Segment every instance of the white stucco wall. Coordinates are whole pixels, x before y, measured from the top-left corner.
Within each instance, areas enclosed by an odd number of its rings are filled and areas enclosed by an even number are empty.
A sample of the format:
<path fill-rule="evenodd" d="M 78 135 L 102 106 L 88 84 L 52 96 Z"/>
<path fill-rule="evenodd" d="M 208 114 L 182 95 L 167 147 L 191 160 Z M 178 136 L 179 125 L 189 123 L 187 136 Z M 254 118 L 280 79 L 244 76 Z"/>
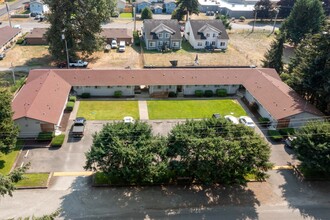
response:
<path fill-rule="evenodd" d="M 300 127 L 304 125 L 310 121 L 317 120 L 324 120 L 320 117 L 306 112 L 301 113 L 287 118 L 291 119 L 290 120 L 289 127 L 291 127 L 295 128 Z"/>
<path fill-rule="evenodd" d="M 175 85 L 164 85 L 160 86 L 150 86 L 149 89 L 149 93 L 151 94 L 155 92 L 176 92 L 177 88 L 177 86 Z"/>
<path fill-rule="evenodd" d="M 29 118 L 22 118 L 15 120 L 15 122 L 18 126 L 20 130 L 19 137 L 29 137 L 29 138 L 33 137 L 37 137 L 38 135 L 41 131 L 41 124 L 45 124 L 45 122 Z"/>
<path fill-rule="evenodd" d="M 98 87 L 92 86 L 73 86 L 74 91 L 78 92 L 77 93 L 77 95 L 81 95 L 83 93 L 90 93 L 92 97 L 93 96 L 113 96 L 115 91 L 122 91 L 122 95 L 125 96 L 130 96 L 134 95 L 134 86 L 96 86 Z"/>
<path fill-rule="evenodd" d="M 203 91 L 207 90 L 211 90 L 215 93 L 217 89 L 225 89 L 227 90 L 227 94 L 231 95 L 236 93 L 239 87 L 239 85 L 203 85 L 187 85 L 183 86 L 183 94 L 186 95 L 194 95 L 196 90 L 203 90 Z"/>

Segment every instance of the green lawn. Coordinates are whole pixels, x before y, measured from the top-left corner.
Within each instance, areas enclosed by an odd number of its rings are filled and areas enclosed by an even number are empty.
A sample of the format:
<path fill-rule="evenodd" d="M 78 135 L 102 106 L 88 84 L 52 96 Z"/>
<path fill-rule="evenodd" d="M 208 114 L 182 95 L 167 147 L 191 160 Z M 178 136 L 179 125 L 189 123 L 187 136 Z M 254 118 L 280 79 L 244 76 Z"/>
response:
<path fill-rule="evenodd" d="M 227 115 L 232 115 L 238 117 L 246 114 L 246 113 L 239 103 L 236 100 L 227 99 L 223 100 L 186 100 L 170 101 L 172 100 L 164 101 L 147 101 L 148 107 L 149 119 L 186 119 L 207 118 L 211 117 L 213 113 L 220 113 L 222 116 Z"/>
<path fill-rule="evenodd" d="M 133 18 L 132 13 L 120 13 L 119 18 L 132 18 L 132 16 Z"/>
<path fill-rule="evenodd" d="M 22 142 L 18 140 L 16 148 L 8 154 L 4 154 L 0 153 L 0 173 L 4 175 L 8 174 L 10 171 L 20 151 L 22 147 Z"/>
<path fill-rule="evenodd" d="M 81 117 L 85 117 L 88 120 L 119 120 L 123 119 L 124 116 L 131 116 L 136 119 L 139 119 L 138 102 L 136 101 L 80 101 L 79 108 L 77 115 L 77 116 Z"/>
<path fill-rule="evenodd" d="M 24 179 L 15 184 L 15 187 L 42 187 L 47 185 L 47 181 L 49 176 L 49 173 L 28 173 L 24 174 Z"/>

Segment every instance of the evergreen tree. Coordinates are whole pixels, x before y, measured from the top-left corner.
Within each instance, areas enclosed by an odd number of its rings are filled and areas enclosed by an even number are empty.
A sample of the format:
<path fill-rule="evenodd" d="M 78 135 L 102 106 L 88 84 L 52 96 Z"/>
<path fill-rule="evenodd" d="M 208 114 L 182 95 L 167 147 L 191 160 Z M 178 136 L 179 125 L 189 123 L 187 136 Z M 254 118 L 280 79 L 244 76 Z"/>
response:
<path fill-rule="evenodd" d="M 142 20 L 147 19 L 152 19 L 152 12 L 150 8 L 148 7 L 146 7 L 142 10 L 141 17 Z"/>
<path fill-rule="evenodd" d="M 277 6 L 279 11 L 278 18 L 287 18 L 289 16 L 292 9 L 294 5 L 295 1 L 296 0 L 279 0 L 281 1 L 277 2 Z"/>
<path fill-rule="evenodd" d="M 225 27 L 227 29 L 231 30 L 232 27 L 231 27 L 229 19 L 229 16 L 218 14 L 217 14 L 215 18 L 216 19 L 220 19 Z"/>
<path fill-rule="evenodd" d="M 177 19 L 178 21 L 182 21 L 184 18 L 185 13 L 181 9 L 177 8 L 172 12 L 171 19 Z"/>
<path fill-rule="evenodd" d="M 290 41 L 296 45 L 305 37 L 305 35 L 310 33 L 312 34 L 320 32 L 325 20 L 324 11 L 322 7 L 322 3 L 317 0 L 297 0 L 295 3 L 293 8 L 289 16 L 283 24 L 281 28 L 281 31 L 286 33 L 286 38 Z"/>
<path fill-rule="evenodd" d="M 272 13 L 270 13 L 273 7 L 272 2 L 271 4 L 270 0 L 259 0 L 255 5 L 255 10 L 257 10 L 257 18 L 261 19 L 266 19 L 270 18 L 271 14 Z"/>
<path fill-rule="evenodd" d="M 112 0 L 45 0 L 44 2 L 50 7 L 50 13 L 47 17 L 50 23 L 50 27 L 46 34 L 49 45 L 49 52 L 56 60 L 64 60 L 66 56 L 65 46 L 62 36 L 63 33 L 67 42 L 70 57 L 76 57 L 78 51 L 81 51 L 83 55 L 89 55 L 96 51 L 101 47 L 103 40 L 99 34 L 102 32 L 101 24 L 109 19 L 111 14 L 114 10 Z"/>
<path fill-rule="evenodd" d="M 191 15 L 194 14 L 199 14 L 199 4 L 198 0 L 177 0 L 176 2 L 177 8 L 179 11 L 184 12 L 185 15 L 189 15 L 189 16 L 186 16 L 186 21 L 188 21 L 188 17 Z"/>
<path fill-rule="evenodd" d="M 262 62 L 262 66 L 268 68 L 273 68 L 280 74 L 282 73 L 283 69 L 282 54 L 283 56 L 283 45 L 285 41 L 285 39 L 284 35 L 280 34 L 278 35 L 277 35 L 275 41 L 274 39 L 270 46 L 270 47 L 267 51 Z"/>

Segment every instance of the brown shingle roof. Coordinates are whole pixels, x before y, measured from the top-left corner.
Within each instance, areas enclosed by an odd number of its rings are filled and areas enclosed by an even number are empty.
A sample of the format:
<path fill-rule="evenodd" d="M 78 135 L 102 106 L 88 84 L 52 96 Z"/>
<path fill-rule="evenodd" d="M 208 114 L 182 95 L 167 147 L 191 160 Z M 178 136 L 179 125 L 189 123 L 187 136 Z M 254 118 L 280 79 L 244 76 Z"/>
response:
<path fill-rule="evenodd" d="M 16 28 L 12 28 L 8 26 L 7 26 L 0 28 L 0 48 L 1 48 L 6 44 L 13 38 L 18 34 L 22 31 L 21 30 Z"/>
<path fill-rule="evenodd" d="M 73 69 L 31 70 L 26 85 L 14 100 L 17 104 L 17 97 L 22 101 L 27 99 L 19 96 L 40 96 L 39 99 L 44 98 L 48 105 L 53 105 L 53 97 L 63 96 L 66 98 L 70 90 L 66 87 L 75 86 L 102 86 L 145 85 L 243 85 L 268 112 L 277 120 L 304 112 L 308 112 L 315 115 L 324 115 L 313 106 L 307 103 L 296 93 L 282 81 L 274 70 L 268 69 L 236 68 L 230 69 L 152 69 L 130 70 L 105 70 Z M 35 85 L 29 85 L 33 83 L 37 85 L 42 82 L 43 77 L 55 79 L 57 80 L 44 80 L 47 84 L 45 88 L 49 87 L 53 89 L 51 93 L 43 92 L 35 92 Z M 39 117 L 37 111 L 31 109 L 38 108 L 39 102 L 29 108 L 35 117 Z M 24 117 L 25 111 L 19 110 L 20 114 L 15 112 L 14 118 Z M 55 92 L 54 88 L 63 82 L 64 88 L 60 91 Z M 24 107 L 24 105 L 16 106 L 13 105 L 14 110 Z M 61 113 L 62 109 L 57 109 L 57 116 Z M 56 101 L 57 107 L 60 101 Z M 41 102 L 40 104 L 46 105 Z"/>
<path fill-rule="evenodd" d="M 101 36 L 102 36 L 106 38 L 133 38 L 133 34 L 131 29 L 123 28 L 103 28 L 102 33 L 101 31 Z"/>
<path fill-rule="evenodd" d="M 33 28 L 33 30 L 29 33 L 28 34 L 26 37 L 27 38 L 43 38 L 48 29 L 49 28 Z"/>

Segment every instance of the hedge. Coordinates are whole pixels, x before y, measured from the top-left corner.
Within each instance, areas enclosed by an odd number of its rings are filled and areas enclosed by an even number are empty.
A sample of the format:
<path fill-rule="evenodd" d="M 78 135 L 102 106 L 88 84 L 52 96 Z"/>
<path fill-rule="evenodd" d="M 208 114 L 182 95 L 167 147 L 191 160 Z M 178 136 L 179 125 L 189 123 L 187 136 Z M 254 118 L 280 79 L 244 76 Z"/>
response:
<path fill-rule="evenodd" d="M 284 138 L 283 137 L 279 132 L 280 131 L 274 130 L 268 130 L 268 134 L 272 140 L 276 141 L 280 141 Z"/>
<path fill-rule="evenodd" d="M 136 46 L 140 46 L 140 40 L 139 35 L 137 31 L 134 31 L 133 34 L 134 43 Z"/>
<path fill-rule="evenodd" d="M 53 132 L 41 132 L 38 134 L 37 141 L 51 141 L 54 135 Z"/>
<path fill-rule="evenodd" d="M 76 98 L 77 100 L 76 96 L 71 95 L 70 97 L 69 95 L 69 101 L 72 102 L 76 102 Z"/>
<path fill-rule="evenodd" d="M 62 135 L 55 136 L 52 141 L 51 144 L 52 147 L 61 147 L 63 143 L 65 138 L 65 134 L 60 134 Z"/>
<path fill-rule="evenodd" d="M 195 90 L 195 96 L 198 97 L 202 97 L 203 95 L 203 91 L 201 90 Z"/>
<path fill-rule="evenodd" d="M 171 97 L 177 97 L 177 94 L 175 92 L 171 91 L 172 92 L 169 92 L 168 96 Z"/>
<path fill-rule="evenodd" d="M 118 98 L 122 97 L 122 91 L 115 91 L 114 93 L 114 97 Z"/>
<path fill-rule="evenodd" d="M 287 137 L 291 135 L 294 135 L 295 131 L 294 128 L 281 128 L 283 129 L 279 129 L 279 132 L 282 136 Z"/>
<path fill-rule="evenodd" d="M 81 98 L 90 98 L 90 93 L 82 93 L 81 96 Z"/>
<path fill-rule="evenodd" d="M 216 91 L 216 95 L 219 97 L 223 97 L 227 96 L 227 90 L 225 89 L 217 89 Z"/>
<path fill-rule="evenodd" d="M 212 97 L 213 95 L 213 91 L 211 90 L 206 90 L 204 94 L 206 98 L 207 97 Z"/>
<path fill-rule="evenodd" d="M 20 38 L 16 41 L 16 44 L 23 44 L 24 43 L 24 39 Z"/>
<path fill-rule="evenodd" d="M 74 107 L 75 102 L 69 101 L 68 103 L 67 101 L 66 110 L 67 111 L 72 111 Z"/>
<path fill-rule="evenodd" d="M 262 117 L 261 116 L 258 120 L 261 126 L 266 127 L 268 127 L 270 124 L 270 119 L 268 118 Z"/>

